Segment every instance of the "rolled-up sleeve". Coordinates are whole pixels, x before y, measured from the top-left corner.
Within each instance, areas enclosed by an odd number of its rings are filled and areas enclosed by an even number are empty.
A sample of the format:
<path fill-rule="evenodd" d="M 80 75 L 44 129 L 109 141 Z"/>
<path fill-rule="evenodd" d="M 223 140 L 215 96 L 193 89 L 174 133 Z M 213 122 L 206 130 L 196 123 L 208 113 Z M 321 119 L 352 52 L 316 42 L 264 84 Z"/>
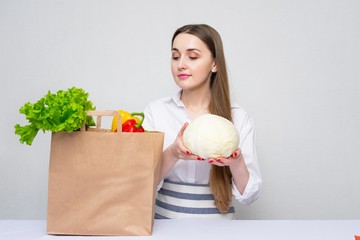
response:
<path fill-rule="evenodd" d="M 261 184 L 261 179 L 259 179 L 257 175 L 252 172 L 253 171 L 249 170 L 250 176 L 249 174 L 249 179 L 243 194 L 240 193 L 236 187 L 234 183 L 232 189 L 233 195 L 238 202 L 242 204 L 247 205 L 253 202 L 258 198 L 260 194 Z"/>

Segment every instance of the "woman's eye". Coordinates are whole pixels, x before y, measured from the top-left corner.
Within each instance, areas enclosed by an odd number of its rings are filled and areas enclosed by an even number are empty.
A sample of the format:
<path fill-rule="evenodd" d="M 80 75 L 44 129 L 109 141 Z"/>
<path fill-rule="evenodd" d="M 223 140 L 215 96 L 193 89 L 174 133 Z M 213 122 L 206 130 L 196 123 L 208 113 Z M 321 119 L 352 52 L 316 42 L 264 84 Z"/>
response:
<path fill-rule="evenodd" d="M 196 54 L 192 54 L 188 55 L 188 58 L 192 60 L 195 60 L 199 58 L 200 57 Z"/>
<path fill-rule="evenodd" d="M 178 54 L 172 54 L 172 59 L 175 60 L 179 60 L 180 59 L 180 55 Z"/>

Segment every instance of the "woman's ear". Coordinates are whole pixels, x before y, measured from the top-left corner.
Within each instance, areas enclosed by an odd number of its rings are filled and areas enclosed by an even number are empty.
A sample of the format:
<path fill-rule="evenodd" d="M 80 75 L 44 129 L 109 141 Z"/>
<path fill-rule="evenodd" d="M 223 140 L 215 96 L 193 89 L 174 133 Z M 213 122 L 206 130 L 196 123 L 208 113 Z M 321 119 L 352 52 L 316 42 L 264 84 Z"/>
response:
<path fill-rule="evenodd" d="M 213 73 L 217 72 L 217 68 L 215 63 L 211 70 L 212 73 L 213 71 Z"/>

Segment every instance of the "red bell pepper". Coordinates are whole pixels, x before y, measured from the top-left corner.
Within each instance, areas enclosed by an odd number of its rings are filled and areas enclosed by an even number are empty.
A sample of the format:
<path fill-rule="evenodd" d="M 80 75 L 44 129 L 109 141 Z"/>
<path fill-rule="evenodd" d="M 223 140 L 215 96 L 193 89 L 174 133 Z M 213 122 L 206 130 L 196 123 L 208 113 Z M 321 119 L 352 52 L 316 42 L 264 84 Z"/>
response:
<path fill-rule="evenodd" d="M 133 112 L 135 113 L 130 113 L 131 116 L 141 116 L 141 120 L 138 124 L 135 119 L 130 119 L 126 121 L 122 124 L 122 132 L 143 132 L 145 131 L 143 127 L 141 126 L 144 120 L 144 113 L 143 113 Z"/>

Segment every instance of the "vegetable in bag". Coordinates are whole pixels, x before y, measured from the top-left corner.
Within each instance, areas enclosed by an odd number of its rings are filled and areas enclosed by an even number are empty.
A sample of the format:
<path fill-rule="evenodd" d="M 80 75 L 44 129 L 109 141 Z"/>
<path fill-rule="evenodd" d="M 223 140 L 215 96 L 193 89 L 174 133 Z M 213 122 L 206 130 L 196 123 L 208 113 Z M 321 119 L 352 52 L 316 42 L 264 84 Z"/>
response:
<path fill-rule="evenodd" d="M 142 126 L 145 117 L 143 112 L 134 112 L 130 113 L 126 111 L 122 110 L 118 110 L 119 115 L 121 116 L 122 128 L 122 132 L 145 132 L 145 130 Z M 112 123 L 112 132 L 117 132 L 118 126 L 117 127 L 118 121 L 118 117 L 114 115 Z"/>
<path fill-rule="evenodd" d="M 60 90 L 55 94 L 49 91 L 46 95 L 35 103 L 26 102 L 20 109 L 19 112 L 25 115 L 29 123 L 28 125 L 24 126 L 17 124 L 15 126 L 15 134 L 20 136 L 20 142 L 31 145 L 39 130 L 56 132 L 63 131 L 71 132 L 80 129 L 84 124 L 87 126 L 94 126 L 95 122 L 91 116 L 87 116 L 86 111 L 95 109 L 92 102 L 88 100 L 89 94 L 80 88 L 73 87 L 66 90 Z"/>

